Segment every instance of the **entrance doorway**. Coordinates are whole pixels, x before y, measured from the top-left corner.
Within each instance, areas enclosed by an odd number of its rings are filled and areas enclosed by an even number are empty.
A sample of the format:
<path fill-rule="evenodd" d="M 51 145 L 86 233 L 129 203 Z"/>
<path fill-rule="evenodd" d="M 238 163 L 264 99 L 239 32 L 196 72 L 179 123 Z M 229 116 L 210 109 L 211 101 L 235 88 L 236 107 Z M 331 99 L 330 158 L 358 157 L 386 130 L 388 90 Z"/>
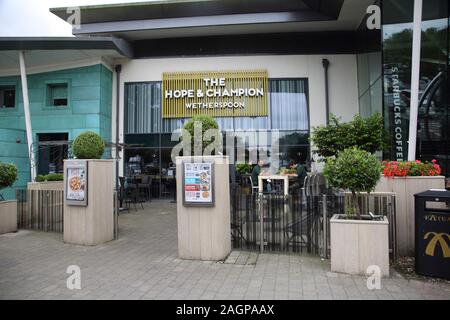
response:
<path fill-rule="evenodd" d="M 68 158 L 68 147 L 69 143 L 68 138 L 68 133 L 38 133 L 38 160 L 37 173 L 41 175 L 52 173 L 63 173 L 63 160 Z"/>

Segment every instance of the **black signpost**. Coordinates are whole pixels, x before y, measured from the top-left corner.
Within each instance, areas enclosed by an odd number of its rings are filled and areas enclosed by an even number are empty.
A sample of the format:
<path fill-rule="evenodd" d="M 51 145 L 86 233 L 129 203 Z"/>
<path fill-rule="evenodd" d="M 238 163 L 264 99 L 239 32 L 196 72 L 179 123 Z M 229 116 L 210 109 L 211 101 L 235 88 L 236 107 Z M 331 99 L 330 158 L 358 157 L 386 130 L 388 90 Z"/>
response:
<path fill-rule="evenodd" d="M 430 190 L 415 195 L 415 269 L 416 273 L 423 275 L 450 279 L 450 191 L 442 190 Z"/>

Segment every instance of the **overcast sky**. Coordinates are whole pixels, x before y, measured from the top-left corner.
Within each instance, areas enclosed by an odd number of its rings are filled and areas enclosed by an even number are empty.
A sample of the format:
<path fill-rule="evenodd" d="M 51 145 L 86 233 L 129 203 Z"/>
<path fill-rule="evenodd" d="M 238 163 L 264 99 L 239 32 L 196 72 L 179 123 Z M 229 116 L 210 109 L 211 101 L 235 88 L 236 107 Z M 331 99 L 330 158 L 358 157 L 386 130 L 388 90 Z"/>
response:
<path fill-rule="evenodd" d="M 148 0 L 0 0 L 0 37 L 11 36 L 72 36 L 71 26 L 53 14 L 49 12 L 49 8 L 54 7 L 80 6 L 87 5 L 132 2 L 150 1 Z"/>

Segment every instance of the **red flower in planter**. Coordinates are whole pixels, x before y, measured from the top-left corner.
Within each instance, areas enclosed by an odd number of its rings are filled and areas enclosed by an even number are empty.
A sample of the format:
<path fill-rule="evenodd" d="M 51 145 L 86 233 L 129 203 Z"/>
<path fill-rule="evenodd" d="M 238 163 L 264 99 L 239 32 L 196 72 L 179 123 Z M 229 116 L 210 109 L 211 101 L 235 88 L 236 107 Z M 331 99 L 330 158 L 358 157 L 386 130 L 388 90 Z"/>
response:
<path fill-rule="evenodd" d="M 441 174 L 441 167 L 437 164 L 435 158 L 430 162 L 426 161 L 422 163 L 420 160 L 410 161 L 403 161 L 399 162 L 395 161 L 382 161 L 383 175 L 389 177 L 400 176 L 398 177 L 413 176 L 436 176 Z"/>

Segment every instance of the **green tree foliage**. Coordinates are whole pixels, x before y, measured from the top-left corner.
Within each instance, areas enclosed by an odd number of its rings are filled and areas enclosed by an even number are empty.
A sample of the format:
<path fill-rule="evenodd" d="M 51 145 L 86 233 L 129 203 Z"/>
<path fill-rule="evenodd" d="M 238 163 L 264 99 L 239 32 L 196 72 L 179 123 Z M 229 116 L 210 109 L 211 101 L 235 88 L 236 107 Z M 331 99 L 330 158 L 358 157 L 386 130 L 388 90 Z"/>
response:
<path fill-rule="evenodd" d="M 16 180 L 17 180 L 18 172 L 17 168 L 14 164 L 4 163 L 0 163 L 0 190 L 9 187 L 11 187 Z"/>
<path fill-rule="evenodd" d="M 340 119 L 331 114 L 329 126 L 322 125 L 313 128 L 312 133 L 311 140 L 316 148 L 315 152 L 323 157 L 336 157 L 342 151 L 348 148 L 355 147 L 373 153 L 383 148 L 386 135 L 383 126 L 383 119 L 380 113 L 376 113 L 368 118 L 363 118 L 359 115 L 355 115 L 352 121 L 344 123 L 340 121 Z"/>
<path fill-rule="evenodd" d="M 212 149 L 218 150 L 222 144 L 222 138 L 217 121 L 213 118 L 209 116 L 205 115 L 196 115 L 186 122 L 183 129 L 189 133 L 191 137 L 191 153 L 194 154 L 195 146 L 197 144 L 201 145 L 202 149 L 201 148 L 202 153 L 208 145 Z M 198 126 L 201 126 L 201 134 L 196 135 L 194 134 L 196 122 Z M 204 135 L 210 129 L 213 135 L 210 139 Z M 217 135 L 219 138 L 215 139 Z"/>
<path fill-rule="evenodd" d="M 91 131 L 87 131 L 80 134 L 74 141 L 72 145 L 73 154 L 74 154 L 76 158 L 81 159 L 100 159 L 104 152 L 105 144 L 101 137 L 96 133 Z"/>
<path fill-rule="evenodd" d="M 349 190 L 352 192 L 352 202 L 358 218 L 360 219 L 361 210 L 360 199 L 360 192 L 371 192 L 375 189 L 376 185 L 380 178 L 381 167 L 381 163 L 374 155 L 369 152 L 353 147 L 344 150 L 335 158 L 329 158 L 326 162 L 324 170 L 324 174 L 329 184 L 334 187 L 337 188 Z M 353 214 L 353 211 L 348 212 Z"/>

